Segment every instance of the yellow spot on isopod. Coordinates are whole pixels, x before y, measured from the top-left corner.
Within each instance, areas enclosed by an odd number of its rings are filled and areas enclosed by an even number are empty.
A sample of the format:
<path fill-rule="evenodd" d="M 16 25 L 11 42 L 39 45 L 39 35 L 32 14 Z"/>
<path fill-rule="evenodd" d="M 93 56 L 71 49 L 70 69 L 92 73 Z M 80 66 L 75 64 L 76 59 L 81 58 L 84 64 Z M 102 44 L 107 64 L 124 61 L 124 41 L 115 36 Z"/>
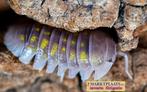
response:
<path fill-rule="evenodd" d="M 65 47 L 62 47 L 62 51 L 65 52 Z"/>
<path fill-rule="evenodd" d="M 80 45 L 82 47 L 84 47 L 84 43 L 82 41 Z"/>
<path fill-rule="evenodd" d="M 65 38 L 63 38 L 63 42 L 66 42 L 68 40 Z"/>
<path fill-rule="evenodd" d="M 87 55 L 85 51 L 82 51 L 80 54 L 80 59 L 87 59 Z"/>
<path fill-rule="evenodd" d="M 33 51 L 31 52 L 36 52 L 37 48 L 38 47 L 33 47 L 30 45 L 26 47 L 28 48 L 26 49 L 31 49 Z"/>
<path fill-rule="evenodd" d="M 48 40 L 47 39 L 43 39 L 41 43 L 41 48 L 43 49 L 47 47 L 48 45 Z"/>
<path fill-rule="evenodd" d="M 35 31 L 39 32 L 41 30 L 40 26 L 42 26 L 40 24 L 36 24 L 35 27 Z"/>
<path fill-rule="evenodd" d="M 31 42 L 35 42 L 37 39 L 38 38 L 34 35 L 33 34 L 30 40 Z"/>
<path fill-rule="evenodd" d="M 71 50 L 69 58 L 72 62 L 75 58 L 75 53 L 76 52 L 72 51 Z"/>
<path fill-rule="evenodd" d="M 71 42 L 72 45 L 75 45 L 75 41 L 73 39 Z"/>
<path fill-rule="evenodd" d="M 50 35 L 51 33 L 47 31 L 48 32 L 44 32 L 45 35 Z"/>
<path fill-rule="evenodd" d="M 24 35 L 19 35 L 20 40 L 22 41 L 26 40 L 25 39 Z"/>
<path fill-rule="evenodd" d="M 37 27 L 36 26 L 35 31 L 39 32 L 41 30 L 39 29 L 41 28 Z"/>
<path fill-rule="evenodd" d="M 51 51 L 50 55 L 53 56 L 55 56 L 56 51 L 57 53 L 58 45 L 55 43 L 54 43 L 52 48 Z"/>
<path fill-rule="evenodd" d="M 85 63 L 86 63 L 88 59 L 87 60 L 87 55 L 85 51 L 82 51 L 80 54 L 80 61 L 84 62 Z"/>

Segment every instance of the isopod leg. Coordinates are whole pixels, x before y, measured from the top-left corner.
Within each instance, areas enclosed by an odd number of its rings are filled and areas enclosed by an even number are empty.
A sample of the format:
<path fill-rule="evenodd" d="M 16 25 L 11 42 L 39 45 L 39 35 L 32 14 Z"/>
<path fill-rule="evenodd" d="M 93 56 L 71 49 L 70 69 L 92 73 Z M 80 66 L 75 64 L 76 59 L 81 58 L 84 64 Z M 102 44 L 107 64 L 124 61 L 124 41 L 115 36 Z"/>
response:
<path fill-rule="evenodd" d="M 129 72 L 129 68 L 128 59 L 128 55 L 127 54 L 122 52 L 118 52 L 118 55 L 123 56 L 125 60 L 124 59 L 125 63 L 125 71 L 128 76 L 131 80 L 133 79 L 130 73 Z"/>

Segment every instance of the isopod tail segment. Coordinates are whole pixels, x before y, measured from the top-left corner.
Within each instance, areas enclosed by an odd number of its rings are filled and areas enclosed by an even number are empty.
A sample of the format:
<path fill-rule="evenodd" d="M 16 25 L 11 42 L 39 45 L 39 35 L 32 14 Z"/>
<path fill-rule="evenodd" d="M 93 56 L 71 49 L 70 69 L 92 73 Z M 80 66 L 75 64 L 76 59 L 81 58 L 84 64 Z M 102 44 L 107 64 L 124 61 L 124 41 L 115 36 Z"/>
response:
<path fill-rule="evenodd" d="M 101 78 L 108 73 L 112 66 L 115 61 L 117 54 L 115 41 L 110 36 L 99 30 L 98 29 L 89 31 L 85 31 L 77 33 L 70 33 L 60 29 L 48 27 L 47 26 L 36 23 L 19 23 L 14 25 L 10 26 L 6 34 L 5 35 L 4 42 L 6 46 L 15 56 L 19 58 L 20 62 L 24 64 L 29 64 L 32 60 L 34 57 L 34 61 L 33 68 L 37 70 L 41 70 L 46 67 L 46 73 L 52 73 L 56 69 L 58 70 L 57 75 L 61 77 L 61 80 L 63 80 L 64 76 L 66 70 L 68 70 L 68 74 L 69 78 L 75 78 L 78 72 L 81 76 L 82 81 L 86 80 L 93 74 L 95 80 L 97 80 Z M 125 65 L 126 66 L 125 70 L 129 77 L 131 78 L 131 76 L 128 71 L 128 59 L 126 55 L 127 54 L 119 53 L 117 53 L 125 57 Z"/>

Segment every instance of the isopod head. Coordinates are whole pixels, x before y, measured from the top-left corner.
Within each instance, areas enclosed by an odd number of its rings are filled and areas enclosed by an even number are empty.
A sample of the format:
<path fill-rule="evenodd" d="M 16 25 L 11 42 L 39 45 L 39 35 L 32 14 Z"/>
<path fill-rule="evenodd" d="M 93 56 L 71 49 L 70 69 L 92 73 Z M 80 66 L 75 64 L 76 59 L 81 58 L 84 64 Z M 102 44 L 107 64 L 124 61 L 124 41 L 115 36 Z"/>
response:
<path fill-rule="evenodd" d="M 89 51 L 90 53 L 90 60 L 93 67 L 95 71 L 94 79 L 96 80 L 101 78 L 102 77 L 109 71 L 113 64 L 116 58 L 116 45 L 112 38 L 106 34 L 102 32 L 98 32 L 96 31 L 92 33 L 91 32 L 90 40 L 91 38 L 90 43 L 90 45 L 91 51 Z"/>

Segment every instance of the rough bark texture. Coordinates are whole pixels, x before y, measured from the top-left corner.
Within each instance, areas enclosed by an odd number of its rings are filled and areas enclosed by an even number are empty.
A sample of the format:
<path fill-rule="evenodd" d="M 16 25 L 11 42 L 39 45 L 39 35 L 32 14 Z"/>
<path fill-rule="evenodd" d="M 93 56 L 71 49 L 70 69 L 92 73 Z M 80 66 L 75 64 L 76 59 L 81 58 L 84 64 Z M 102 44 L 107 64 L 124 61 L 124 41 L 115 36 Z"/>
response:
<path fill-rule="evenodd" d="M 128 51 L 137 47 L 138 43 L 138 38 L 133 36 L 134 30 L 142 26 L 142 25 L 146 25 L 147 23 L 147 6 L 141 6 L 135 7 L 137 6 L 131 6 L 127 4 L 121 3 L 120 10 L 120 14 L 117 21 L 114 26 L 115 27 L 117 32 L 118 32 L 118 35 L 120 39 L 119 45 L 121 50 L 124 51 Z M 141 31 L 142 30 L 147 30 L 146 27 L 142 27 Z"/>
<path fill-rule="evenodd" d="M 124 0 L 125 2 L 132 5 L 141 6 L 147 5 L 147 0 Z"/>
<path fill-rule="evenodd" d="M 25 15 L 36 20 L 41 23 L 53 26 L 60 28 L 63 28 L 69 31 L 76 32 L 76 31 L 80 31 L 84 29 L 93 29 L 99 27 L 112 27 L 118 16 L 119 6 L 120 3 L 119 0 L 77 0 L 39 0 L 41 1 L 35 0 L 8 0 L 10 1 L 10 5 L 18 14 Z"/>
<path fill-rule="evenodd" d="M 141 7 L 137 7 L 126 5 L 125 9 L 124 18 L 124 24 L 126 28 L 126 29 L 133 30 L 134 30 L 138 27 L 146 23 L 147 23 L 147 6 Z"/>

